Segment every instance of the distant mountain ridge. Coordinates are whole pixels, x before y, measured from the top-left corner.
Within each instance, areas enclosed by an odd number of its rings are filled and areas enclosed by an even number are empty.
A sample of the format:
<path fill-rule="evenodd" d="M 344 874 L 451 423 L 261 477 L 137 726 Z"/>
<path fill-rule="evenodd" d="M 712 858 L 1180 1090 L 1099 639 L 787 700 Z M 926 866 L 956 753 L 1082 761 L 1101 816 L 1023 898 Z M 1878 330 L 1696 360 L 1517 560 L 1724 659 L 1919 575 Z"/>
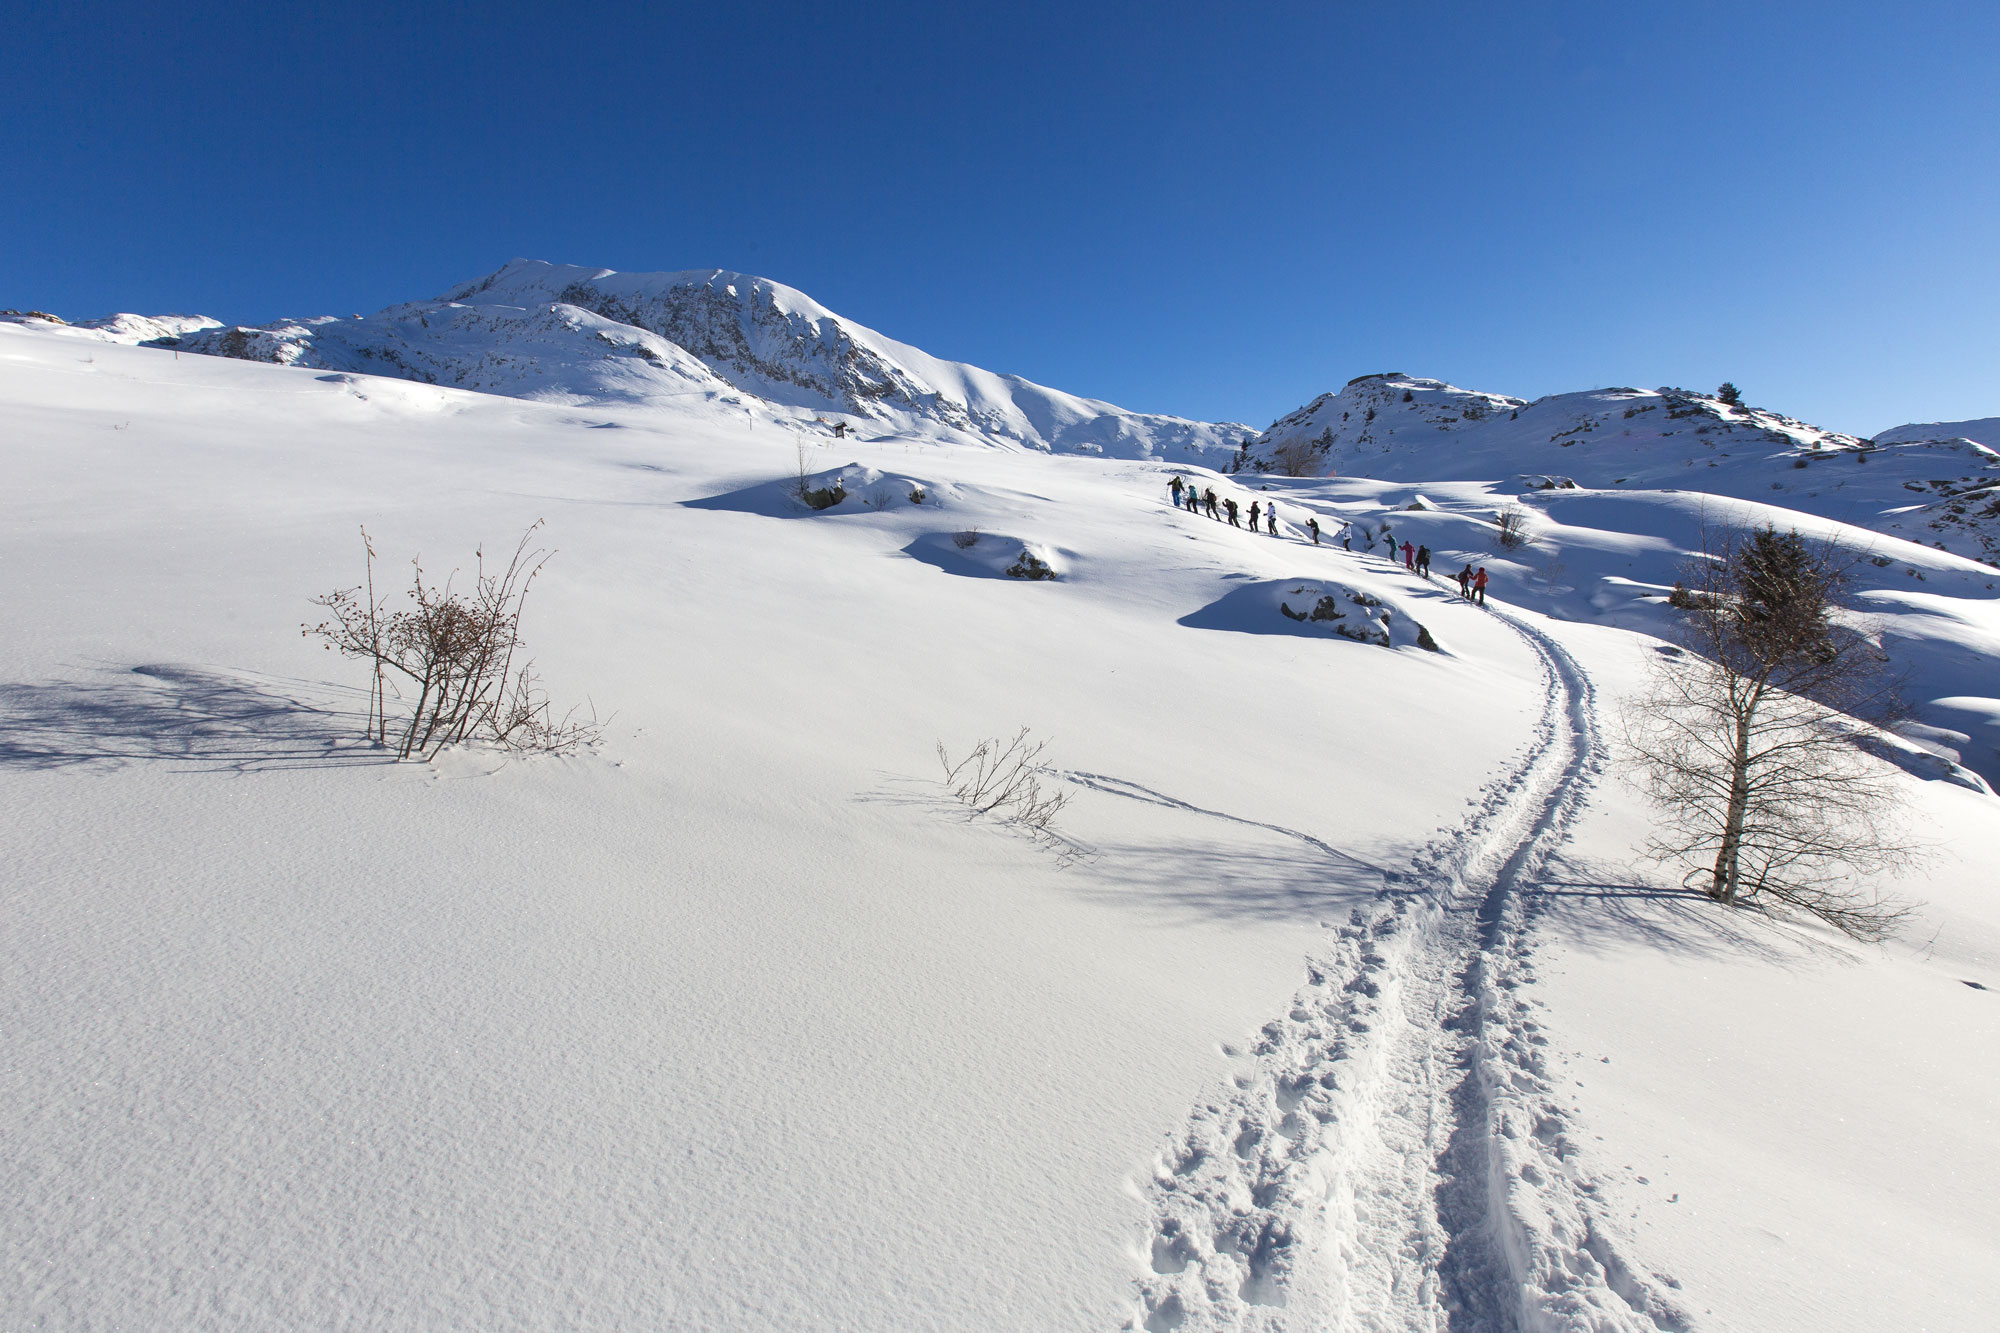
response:
<path fill-rule="evenodd" d="M 1053 452 L 1181 461 L 1221 460 L 1255 432 L 1240 423 L 1209 423 L 1129 410 L 929 354 L 844 318 L 796 290 L 768 279 L 718 269 L 636 274 L 518 259 L 482 278 L 453 287 L 437 299 L 396 305 L 364 318 L 287 320 L 261 326 L 199 328 L 149 342 L 192 352 L 351 372 L 368 372 L 512 396 L 640 403 L 698 395 L 714 399 L 753 397 L 777 408 L 852 416 L 888 429 L 984 439 Z"/>
<path fill-rule="evenodd" d="M 720 268 L 646 274 L 518 260 L 433 299 L 395 305 L 367 317 L 325 317 L 228 328 L 207 317 L 115 315 L 64 328 L 76 335 L 266 362 L 393 377 L 502 395 L 576 403 L 619 403 L 766 412 L 781 418 L 841 417 L 879 433 L 1291 475 L 1356 474 L 1392 481 L 1517 479 L 1524 488 L 1560 485 L 1678 489 L 1769 501 L 2000 563 L 2000 418 L 1905 425 L 1865 439 L 1707 393 L 1676 388 L 1611 388 L 1525 399 L 1395 372 L 1362 375 L 1274 421 L 1266 430 L 1144 413 L 937 357 L 839 316 L 790 286 Z M 62 324 L 53 316 L 28 311 L 0 317 Z"/>
<path fill-rule="evenodd" d="M 1898 427 L 1871 440 L 1822 428 L 1767 409 L 1727 402 L 1715 394 L 1676 388 L 1614 388 L 1553 395 L 1531 401 L 1393 372 L 1359 377 L 1276 421 L 1244 449 L 1239 465 L 1255 471 L 1317 476 L 1335 472 L 1393 481 L 1515 480 L 1525 489 L 1574 484 L 1581 487 L 1686 490 L 1760 500 L 1830 517 L 1991 563 L 2000 563 L 2000 453 L 1976 437 L 2000 438 L 2000 420 Z"/>
<path fill-rule="evenodd" d="M 1872 438 L 1875 443 L 1898 443 L 1940 441 L 1965 439 L 2000 451 L 2000 417 L 1950 422 L 1911 423 L 1879 433 Z"/>

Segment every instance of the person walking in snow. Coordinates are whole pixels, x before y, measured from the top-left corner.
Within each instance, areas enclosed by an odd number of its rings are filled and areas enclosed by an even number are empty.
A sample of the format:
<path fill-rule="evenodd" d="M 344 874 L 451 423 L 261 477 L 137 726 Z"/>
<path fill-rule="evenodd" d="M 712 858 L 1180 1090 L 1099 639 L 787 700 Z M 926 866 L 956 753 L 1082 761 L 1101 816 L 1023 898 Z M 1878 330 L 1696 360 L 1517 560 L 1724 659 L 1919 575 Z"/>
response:
<path fill-rule="evenodd" d="M 1268 535 L 1278 535 L 1277 522 L 1274 501 L 1266 504 L 1265 513 Z"/>
<path fill-rule="evenodd" d="M 1178 509 L 1181 505 L 1184 483 L 1181 477 L 1177 474 L 1172 477 L 1170 484 L 1170 490 L 1174 507 Z"/>
<path fill-rule="evenodd" d="M 1381 534 L 1381 540 L 1389 547 L 1389 559 L 1394 560 L 1397 548 L 1393 534 L 1385 525 Z"/>
<path fill-rule="evenodd" d="M 1211 486 L 1205 490 L 1203 497 L 1207 516 L 1219 519 L 1218 510 L 1218 497 Z"/>
<path fill-rule="evenodd" d="M 1427 545 L 1419 545 L 1416 554 L 1416 569 L 1419 575 L 1428 581 L 1430 577 L 1431 553 Z"/>
<path fill-rule="evenodd" d="M 1306 527 L 1314 545 L 1320 545 L 1320 529 L 1315 517 L 1309 517 L 1306 523 Z"/>
<path fill-rule="evenodd" d="M 1227 514 L 1227 520 L 1231 526 L 1241 527 L 1239 520 L 1239 507 L 1236 500 L 1229 498 L 1222 502 Z"/>
<path fill-rule="evenodd" d="M 1352 526 L 1351 522 L 1343 522 L 1338 534 L 1343 546 L 1343 550 L 1351 552 Z"/>
<path fill-rule="evenodd" d="M 1406 570 L 1415 571 L 1415 547 L 1406 540 L 1400 548 L 1403 556 Z M 1395 548 L 1392 547 L 1392 555 Z"/>
<path fill-rule="evenodd" d="M 1260 511 L 1260 502 L 1254 499 L 1249 506 L 1248 518 L 1250 531 L 1256 531 L 1258 526 Z"/>
<path fill-rule="evenodd" d="M 1196 489 L 1190 482 L 1185 489 L 1186 506 L 1189 512 L 1199 514 L 1200 510 L 1200 498 Z"/>
<path fill-rule="evenodd" d="M 1473 576 L 1474 600 L 1480 606 L 1486 606 L 1486 590 L 1488 583 L 1488 573 L 1482 565 Z"/>
<path fill-rule="evenodd" d="M 1462 597 L 1469 599 L 1471 595 L 1470 586 L 1473 575 L 1472 566 L 1468 563 L 1459 573 L 1456 577 L 1460 592 Z"/>

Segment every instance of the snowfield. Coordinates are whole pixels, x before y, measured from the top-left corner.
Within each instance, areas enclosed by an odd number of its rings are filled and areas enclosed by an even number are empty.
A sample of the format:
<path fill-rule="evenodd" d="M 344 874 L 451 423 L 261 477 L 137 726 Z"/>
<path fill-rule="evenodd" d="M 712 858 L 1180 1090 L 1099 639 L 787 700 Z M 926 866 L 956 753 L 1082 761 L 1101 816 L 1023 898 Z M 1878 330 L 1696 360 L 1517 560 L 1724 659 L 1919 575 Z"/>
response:
<path fill-rule="evenodd" d="M 1871 521 L 1746 481 L 1699 493 L 1683 459 L 1535 491 L 1556 457 L 1396 448 L 1339 459 L 1340 479 L 1209 471 L 1165 435 L 935 364 L 767 285 L 753 327 L 815 325 L 848 368 L 895 364 L 909 392 L 839 439 L 754 356 L 727 377 L 605 273 L 587 269 L 590 303 L 502 285 L 290 335 L 296 366 L 128 345 L 145 334 L 0 321 L 0 792 L 1 1106 L 0 1325 L 41 1328 L 1866 1330 L 1983 1328 L 2000 1306 L 2000 911 L 1991 865 L 2000 822 L 2000 570 Z M 1931 856 L 1891 889 L 1919 906 L 1898 942 L 1860 948 L 1802 924 L 1716 910 L 1636 854 L 1653 816 L 1621 777 L 1614 736 L 1668 620 L 1663 596 L 1704 523 L 1766 519 L 1870 542 L 1860 609 L 1908 677 L 1917 723 L 1876 741 Z M 438 574 L 505 547 L 538 518 L 556 555 L 528 601 L 524 633 L 553 695 L 607 718 L 598 748 L 566 759 L 455 749 L 429 765 L 388 763 L 361 738 L 365 675 L 299 634 L 313 595 L 359 582 L 364 524 L 392 581 L 413 555 Z M 1070 801 L 1049 838 L 969 815 L 943 791 L 936 753 L 1032 727 Z M 464 366 L 518 367 L 507 396 L 371 374 L 335 352 L 358 324 Z M 1279 509 L 1277 536 L 1170 508 L 1173 474 Z M 648 391 L 569 377 L 588 338 Z M 1384 528 L 1437 552 L 1431 583 L 1384 558 Z M 1488 610 L 1445 583 L 1468 561 L 1494 574 Z M 1530 544 L 1502 552 L 1492 514 L 1527 506 Z M 815 513 L 792 497 L 799 475 L 847 498 Z M 1008 577 L 1025 550 L 1055 577 Z M 226 337 L 190 318 L 160 337 Z M 924 415 L 932 389 L 965 423 Z"/>

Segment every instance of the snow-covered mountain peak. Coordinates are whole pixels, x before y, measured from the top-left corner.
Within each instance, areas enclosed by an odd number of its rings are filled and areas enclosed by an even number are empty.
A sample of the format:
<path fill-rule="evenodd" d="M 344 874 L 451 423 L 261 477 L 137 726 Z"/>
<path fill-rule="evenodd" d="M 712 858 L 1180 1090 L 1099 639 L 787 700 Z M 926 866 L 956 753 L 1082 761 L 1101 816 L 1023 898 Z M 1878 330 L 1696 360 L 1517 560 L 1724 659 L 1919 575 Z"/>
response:
<path fill-rule="evenodd" d="M 1247 428 L 1136 412 L 931 355 L 836 314 L 793 287 L 721 268 L 638 274 L 518 258 L 484 277 L 453 287 L 437 299 L 395 305 L 364 319 L 289 320 L 257 328 L 209 329 L 174 341 L 185 350 L 281 363 L 385 374 L 512 396 L 652 404 L 695 396 L 756 400 L 781 415 L 853 415 L 897 433 L 935 434 L 1058 452 L 1194 461 L 1224 456 L 1253 433 Z"/>

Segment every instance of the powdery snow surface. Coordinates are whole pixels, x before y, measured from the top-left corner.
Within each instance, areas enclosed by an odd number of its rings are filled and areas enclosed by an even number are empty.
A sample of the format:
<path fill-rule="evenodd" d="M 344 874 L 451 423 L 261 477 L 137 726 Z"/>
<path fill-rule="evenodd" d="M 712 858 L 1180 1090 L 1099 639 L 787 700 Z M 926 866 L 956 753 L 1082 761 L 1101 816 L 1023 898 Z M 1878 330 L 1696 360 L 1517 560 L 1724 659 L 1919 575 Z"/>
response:
<path fill-rule="evenodd" d="M 1712 510 L 1672 491 L 1536 491 L 1530 546 L 1500 552 L 1490 519 L 1519 483 L 1461 475 L 1337 482 L 1184 472 L 1229 498 L 1279 502 L 1277 537 L 1168 509 L 1165 466 L 996 449 L 896 423 L 837 441 L 802 412 L 702 390 L 632 404 L 502 398 L 361 373 L 184 356 L 2 324 L 0 727 L 3 1173 L 0 1324 L 31 1327 L 1566 1329 L 1977 1328 L 2000 1303 L 1997 1273 L 2000 927 L 1987 855 L 2000 822 L 1975 722 L 1994 701 L 1990 569 L 1885 537 L 1865 608 L 1934 708 L 1923 734 L 1881 741 L 1933 856 L 1898 888 L 1923 906 L 1903 941 L 1860 951 L 1797 925 L 1711 911 L 1633 855 L 1650 821 L 1611 759 L 1618 708 L 1638 685 L 1671 571 Z M 432 764 L 388 764 L 359 740 L 362 675 L 298 634 L 312 594 L 358 581 L 364 522 L 389 580 L 414 553 L 436 574 L 540 520 L 557 554 L 530 599 L 524 629 L 551 691 L 611 717 L 597 751 L 563 760 L 456 750 Z M 934 753 L 1033 726 L 1071 803 L 1049 840 L 969 817 L 942 792 Z M 1495 575 L 1486 611 L 1375 556 L 1387 531 Z M 799 476 L 847 498 L 815 513 L 791 498 Z M 1055 577 L 1008 576 L 1025 550 Z"/>

